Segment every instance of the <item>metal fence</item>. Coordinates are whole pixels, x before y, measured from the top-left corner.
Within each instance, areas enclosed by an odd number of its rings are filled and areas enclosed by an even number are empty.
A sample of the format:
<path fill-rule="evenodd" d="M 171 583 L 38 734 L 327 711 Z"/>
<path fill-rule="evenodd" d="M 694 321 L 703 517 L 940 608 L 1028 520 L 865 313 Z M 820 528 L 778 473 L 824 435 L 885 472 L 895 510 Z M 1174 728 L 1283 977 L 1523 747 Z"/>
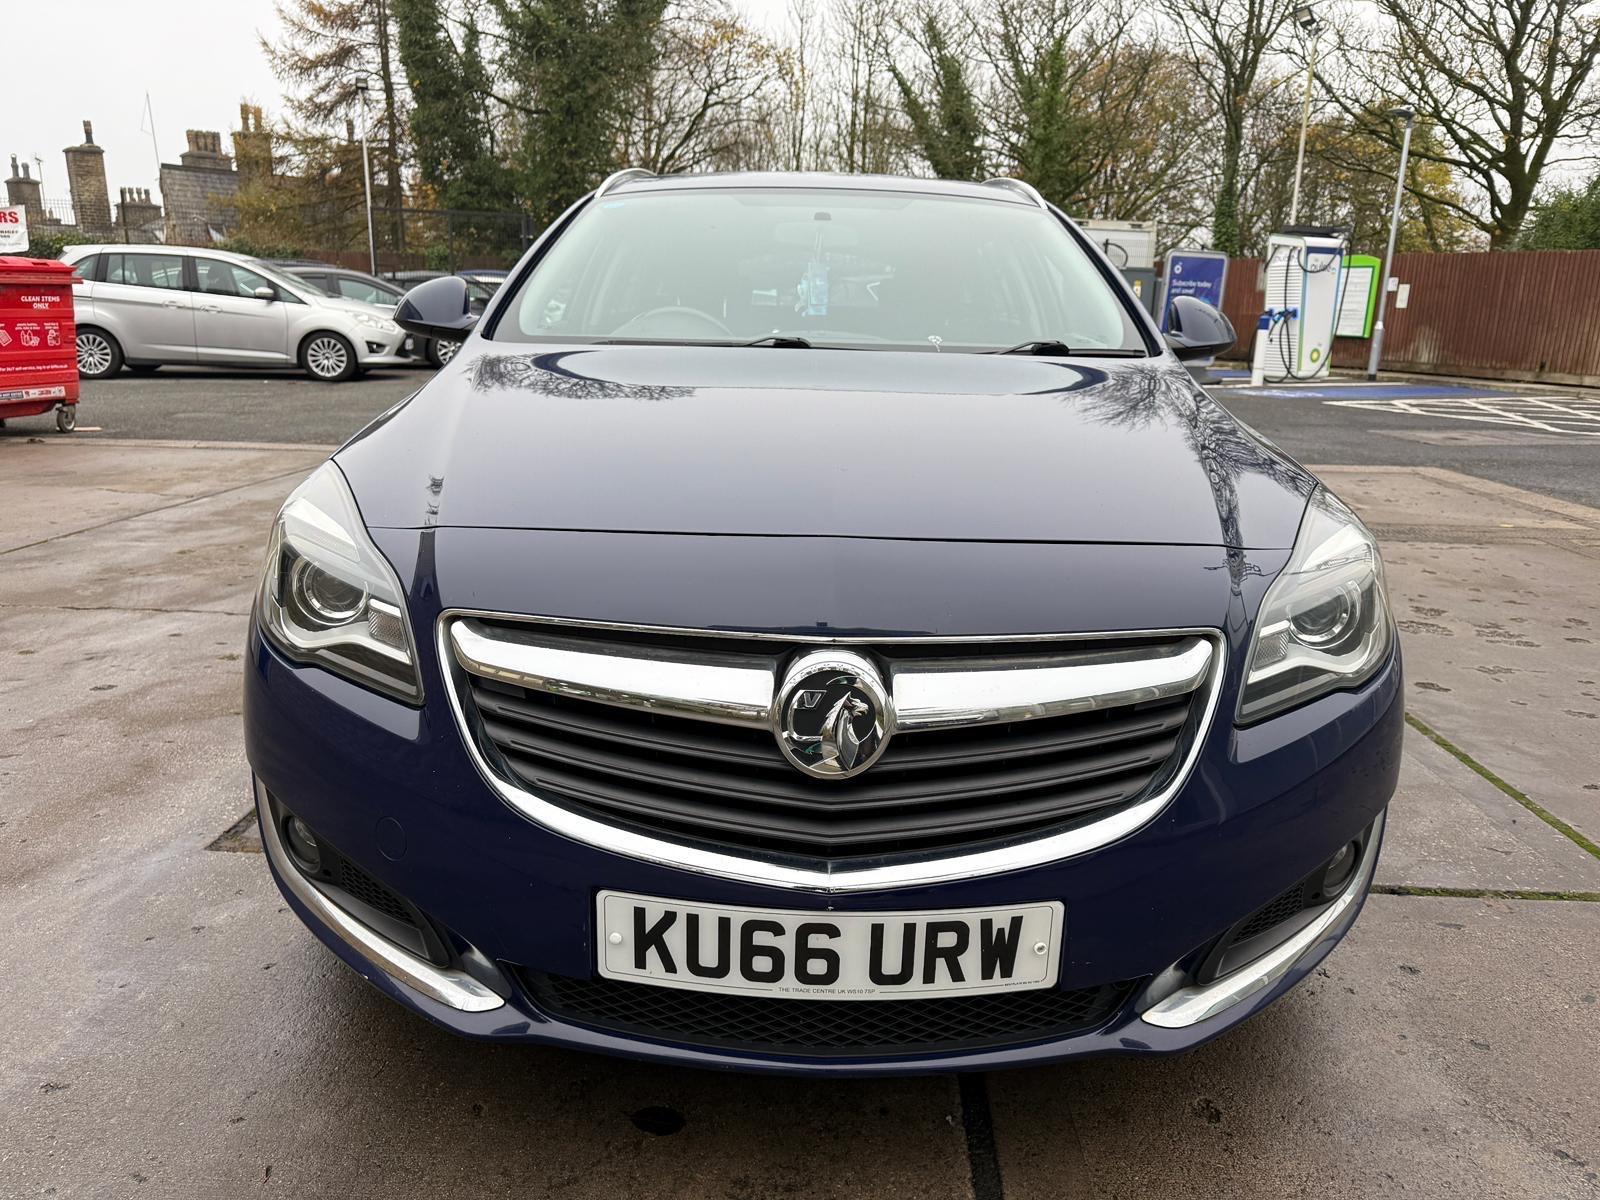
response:
<path fill-rule="evenodd" d="M 506 268 L 512 266 L 540 231 L 533 219 L 525 214 L 451 209 L 373 208 L 373 238 L 379 272 L 427 269 L 452 272 L 472 268 Z M 307 255 L 365 271 L 369 264 L 364 212 L 353 227 L 347 225 L 338 245 L 304 247 Z"/>
<path fill-rule="evenodd" d="M 76 222 L 73 204 L 70 199 L 58 197 L 42 197 L 40 203 L 45 217 L 67 226 L 74 226 Z"/>
<path fill-rule="evenodd" d="M 1600 387 L 1600 289 L 1594 282 L 1600 272 L 1600 250 L 1441 254 L 1413 253 L 1396 255 L 1393 275 L 1409 287 L 1407 308 L 1397 309 L 1390 294 L 1382 367 L 1395 371 L 1452 374 Z M 1223 307 L 1240 336 L 1228 358 L 1248 360 L 1263 303 L 1261 259 L 1247 258 L 1232 260 Z M 1365 367 L 1370 343 L 1366 339 L 1340 338 L 1335 343 L 1333 365 L 1340 367 Z"/>

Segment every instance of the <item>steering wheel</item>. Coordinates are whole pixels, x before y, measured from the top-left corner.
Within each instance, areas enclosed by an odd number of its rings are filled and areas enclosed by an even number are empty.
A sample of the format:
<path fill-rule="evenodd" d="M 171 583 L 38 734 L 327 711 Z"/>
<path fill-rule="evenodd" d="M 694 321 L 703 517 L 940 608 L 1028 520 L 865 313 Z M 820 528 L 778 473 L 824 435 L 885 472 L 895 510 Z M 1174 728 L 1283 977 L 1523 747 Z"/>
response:
<path fill-rule="evenodd" d="M 695 308 L 684 306 L 662 306 L 634 316 L 613 331 L 613 337 L 690 337 L 703 334 L 709 329 L 719 336 L 732 338 L 734 334 L 723 322 L 711 314 Z"/>

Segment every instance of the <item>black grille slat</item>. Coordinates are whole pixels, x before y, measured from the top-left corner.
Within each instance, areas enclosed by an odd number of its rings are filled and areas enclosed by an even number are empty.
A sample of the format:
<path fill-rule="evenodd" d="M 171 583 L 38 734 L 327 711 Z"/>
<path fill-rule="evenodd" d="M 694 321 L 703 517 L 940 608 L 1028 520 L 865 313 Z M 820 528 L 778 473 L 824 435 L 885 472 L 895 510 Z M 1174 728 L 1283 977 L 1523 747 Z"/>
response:
<path fill-rule="evenodd" d="M 704 1047 L 798 1056 L 845 1054 L 868 1056 L 971 1050 L 1059 1038 L 1088 1032 L 1106 1024 L 1126 1003 L 1136 983 L 1115 983 L 1076 989 L 1037 989 L 968 997 L 956 996 L 865 1001 L 805 1000 L 778 997 L 726 995 L 617 980 L 569 978 L 525 971 L 521 980 L 537 1006 L 551 1017 L 604 1030 Z"/>
<path fill-rule="evenodd" d="M 599 704 L 584 704 L 589 711 L 579 714 L 551 704 L 534 703 L 475 686 L 474 698 L 484 715 L 533 730 L 550 731 L 645 752 L 665 753 L 722 762 L 733 760 L 742 765 L 788 772 L 794 770 L 777 753 L 769 733 L 705 722 L 674 721 L 666 717 L 648 725 L 651 714 L 624 712 Z M 752 734 L 767 744 L 752 744 L 753 738 L 739 734 Z M 662 721 L 672 721 L 670 732 L 660 728 Z"/>
<path fill-rule="evenodd" d="M 835 849 L 878 838 L 909 841 L 980 831 L 995 837 L 1012 831 L 1007 827 L 1015 823 L 1033 827 L 1132 799 L 1148 787 L 1149 773 L 1076 793 L 1053 792 L 1046 803 L 1027 796 L 1004 805 L 980 805 L 963 814 L 930 806 L 915 816 L 887 816 L 871 821 L 846 814 L 817 813 L 806 819 L 804 809 L 741 810 L 678 794 L 672 795 L 600 782 L 576 773 L 556 771 L 541 763 L 521 773 L 533 787 L 551 790 L 622 815 L 645 815 L 682 827 L 692 827 L 712 836 L 739 830 L 766 844 L 788 841 L 813 841 Z"/>
<path fill-rule="evenodd" d="M 1175 734 L 1188 718 L 1189 702 L 1186 698 L 1176 703 L 1097 726 L 1059 731 L 1002 733 L 1006 727 L 974 727 L 969 733 L 982 729 L 996 731 L 969 747 L 961 743 L 951 744 L 947 733 L 943 738 L 927 733 L 901 734 L 874 772 L 945 769 L 978 765 L 1000 758 L 1011 759 L 1058 754 L 1073 750 L 1090 750 L 1104 744 L 1119 744 L 1136 738 Z"/>
<path fill-rule="evenodd" d="M 1080 757 L 1067 764 L 1048 764 L 994 771 L 975 777 L 960 776 L 939 784 L 909 781 L 842 788 L 826 780 L 811 786 L 791 769 L 795 782 L 752 780 L 724 770 L 687 769 L 668 762 L 631 758 L 512 729 L 488 720 L 485 731 L 508 758 L 550 761 L 562 767 L 753 805 L 850 811 L 907 806 L 960 798 L 981 799 L 1049 785 L 1069 787 L 1080 782 L 1155 766 L 1166 759 L 1176 745 L 1176 736 L 1135 745 L 1118 754 L 1106 753 Z"/>
<path fill-rule="evenodd" d="M 537 732 L 553 733 L 630 749 L 747 766 L 793 777 L 793 768 L 781 757 L 768 731 L 745 727 L 698 722 L 586 703 L 578 710 L 549 696 L 520 696 L 474 680 L 474 698 L 484 715 Z M 1110 717 L 1099 724 L 1062 729 L 1049 722 L 1045 732 L 1022 726 L 971 727 L 965 730 L 902 733 L 892 742 L 886 755 L 873 769 L 875 777 L 907 772 L 980 766 L 1001 757 L 1012 759 L 1050 755 L 1179 731 L 1188 716 L 1188 697 L 1123 716 Z"/>
<path fill-rule="evenodd" d="M 899 732 L 873 767 L 851 780 L 818 780 L 800 772 L 783 756 L 772 733 L 758 726 L 726 724 L 544 692 L 466 673 L 464 680 L 485 751 L 502 774 L 551 801 L 601 819 L 702 842 L 835 859 L 987 844 L 1062 828 L 1136 801 L 1172 775 L 1198 721 L 1200 691 L 1173 698 L 1011 723 Z M 675 645 L 701 654 L 737 656 L 736 643 L 652 634 L 638 638 L 642 654 L 658 654 Z M 1038 642 L 982 646 L 983 663 L 1042 661 Z M 493 636 L 525 636 L 515 623 L 479 622 Z M 778 669 L 805 645 L 772 645 Z M 627 652 L 613 632 L 601 644 L 608 655 Z M 892 663 L 903 648 L 884 646 L 881 659 Z M 1155 650 L 1175 644 L 1167 638 L 1141 640 Z M 1080 648 L 1063 638 L 1062 656 Z M 949 660 L 959 657 L 953 647 L 938 647 Z"/>

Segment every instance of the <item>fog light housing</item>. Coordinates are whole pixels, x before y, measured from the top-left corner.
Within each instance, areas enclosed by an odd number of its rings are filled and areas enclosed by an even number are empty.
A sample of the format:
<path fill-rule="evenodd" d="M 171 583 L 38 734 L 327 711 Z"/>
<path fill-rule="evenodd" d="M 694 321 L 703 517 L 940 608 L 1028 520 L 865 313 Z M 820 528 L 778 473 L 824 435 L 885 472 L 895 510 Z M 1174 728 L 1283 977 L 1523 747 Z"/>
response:
<path fill-rule="evenodd" d="M 284 819 L 283 829 L 285 844 L 295 865 L 305 874 L 314 875 L 320 872 L 322 865 L 321 851 L 315 836 L 308 826 L 298 816 L 290 815 Z"/>
<path fill-rule="evenodd" d="M 1344 845 L 1327 863 L 1323 872 L 1320 889 L 1323 896 L 1330 897 L 1340 893 L 1348 883 L 1360 859 L 1360 843 L 1353 841 Z"/>

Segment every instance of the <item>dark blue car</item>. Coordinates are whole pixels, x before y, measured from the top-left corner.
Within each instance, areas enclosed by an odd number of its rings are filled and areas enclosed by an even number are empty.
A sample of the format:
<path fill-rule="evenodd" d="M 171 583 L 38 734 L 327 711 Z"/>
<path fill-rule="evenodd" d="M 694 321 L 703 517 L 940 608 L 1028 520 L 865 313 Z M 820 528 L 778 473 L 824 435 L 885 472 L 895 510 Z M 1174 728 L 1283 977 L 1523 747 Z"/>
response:
<path fill-rule="evenodd" d="M 460 278 L 417 287 L 396 316 L 413 334 L 466 340 L 448 368 L 353 439 L 294 492 L 277 518 L 250 636 L 244 723 L 270 869 L 296 913 L 344 961 L 397 1001 L 456 1032 L 733 1069 L 870 1073 L 978 1069 L 1087 1055 L 1181 1051 L 1226 1030 L 1294 986 L 1351 927 L 1369 887 L 1400 759 L 1401 662 L 1374 538 L 1317 480 L 1206 397 L 1179 360 L 1215 353 L 1234 337 L 1217 311 L 1183 298 L 1165 341 L 1090 241 L 1026 185 L 797 175 L 651 176 L 631 170 L 573 206 L 529 252 L 478 319 Z"/>

